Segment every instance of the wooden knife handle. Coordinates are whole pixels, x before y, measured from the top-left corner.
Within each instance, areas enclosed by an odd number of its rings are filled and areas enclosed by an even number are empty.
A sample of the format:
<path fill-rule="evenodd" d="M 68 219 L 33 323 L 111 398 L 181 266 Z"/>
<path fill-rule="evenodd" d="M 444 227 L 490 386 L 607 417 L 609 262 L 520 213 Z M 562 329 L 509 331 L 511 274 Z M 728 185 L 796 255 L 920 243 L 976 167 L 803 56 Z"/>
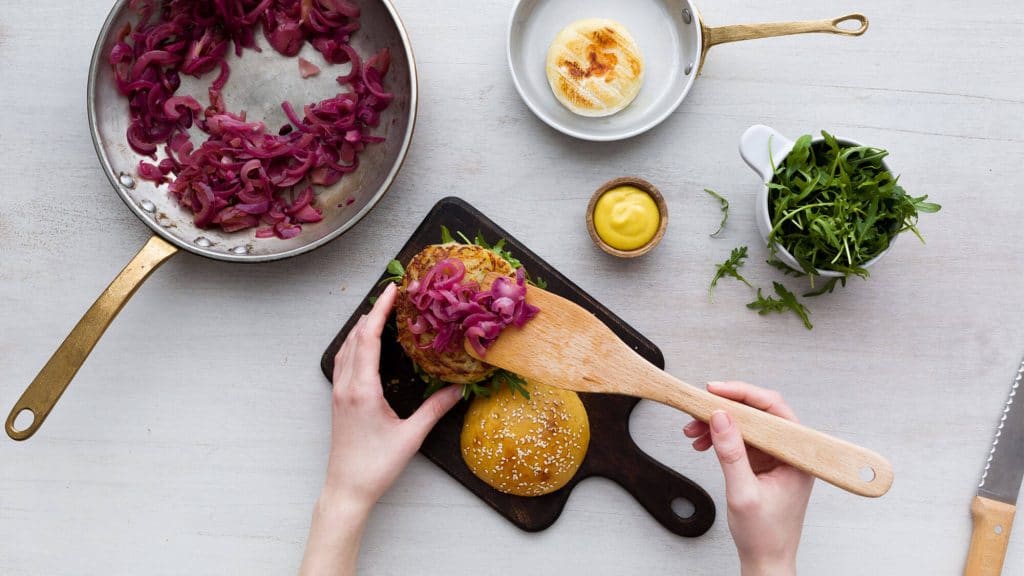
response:
<path fill-rule="evenodd" d="M 971 506 L 973 522 L 973 533 L 963 576 L 997 576 L 1001 574 L 1015 512 L 1015 506 L 976 495 Z"/>

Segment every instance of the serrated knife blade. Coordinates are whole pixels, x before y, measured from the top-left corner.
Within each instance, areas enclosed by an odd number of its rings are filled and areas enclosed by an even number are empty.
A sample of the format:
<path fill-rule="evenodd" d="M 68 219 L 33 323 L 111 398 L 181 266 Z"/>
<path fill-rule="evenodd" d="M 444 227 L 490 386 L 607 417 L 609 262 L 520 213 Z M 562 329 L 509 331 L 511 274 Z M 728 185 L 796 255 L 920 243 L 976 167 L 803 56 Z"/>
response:
<path fill-rule="evenodd" d="M 1022 360 L 1012 381 L 1009 395 L 999 419 L 993 442 L 989 451 L 976 496 L 972 503 L 973 533 L 964 576 L 998 576 L 1002 570 L 1018 497 L 1024 475 L 1024 400 L 1024 360 Z"/>
<path fill-rule="evenodd" d="M 1020 392 L 1024 381 L 1024 361 L 1022 361 L 1013 380 L 1009 394 L 998 423 L 994 438 L 985 466 L 978 489 L 978 495 L 1010 504 L 1016 504 L 1024 475 L 1024 406 L 1024 392 Z"/>

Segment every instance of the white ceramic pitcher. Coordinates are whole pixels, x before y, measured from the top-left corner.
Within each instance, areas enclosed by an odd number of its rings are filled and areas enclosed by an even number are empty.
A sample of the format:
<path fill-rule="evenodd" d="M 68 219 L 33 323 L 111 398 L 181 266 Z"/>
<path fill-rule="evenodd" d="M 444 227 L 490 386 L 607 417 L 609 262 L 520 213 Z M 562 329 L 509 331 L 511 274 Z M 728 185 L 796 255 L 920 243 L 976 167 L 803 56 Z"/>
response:
<path fill-rule="evenodd" d="M 768 126 L 754 125 L 747 129 L 740 139 L 739 150 L 743 159 L 761 178 L 764 184 L 759 190 L 756 197 L 755 220 L 759 231 L 767 245 L 772 226 L 768 202 L 768 184 L 773 178 L 775 167 L 781 164 L 794 147 L 794 142 Z M 783 246 L 776 244 L 776 258 L 790 268 L 798 272 L 804 272 L 795 258 Z M 894 236 L 886 250 L 862 265 L 863 268 L 868 268 L 877 262 L 891 250 L 896 239 Z M 844 273 L 823 269 L 816 269 L 816 273 L 823 277 L 843 277 Z M 837 139 L 843 146 L 860 146 L 858 142 L 842 139 Z M 888 164 L 883 161 L 884 168 L 892 172 Z M 812 141 L 816 143 L 824 140 L 819 137 Z"/>

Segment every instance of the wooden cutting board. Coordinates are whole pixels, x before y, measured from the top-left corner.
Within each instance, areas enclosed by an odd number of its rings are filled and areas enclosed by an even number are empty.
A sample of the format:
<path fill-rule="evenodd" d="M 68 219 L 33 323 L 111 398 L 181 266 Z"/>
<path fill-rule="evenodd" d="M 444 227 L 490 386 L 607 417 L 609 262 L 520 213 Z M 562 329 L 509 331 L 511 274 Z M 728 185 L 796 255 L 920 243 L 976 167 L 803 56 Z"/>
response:
<path fill-rule="evenodd" d="M 629 432 L 629 416 L 639 400 L 631 397 L 602 394 L 580 394 L 590 420 L 591 440 L 588 452 L 577 474 L 560 490 L 541 497 L 519 497 L 498 492 L 474 476 L 462 460 L 460 449 L 460 433 L 467 405 L 463 402 L 442 419 L 425 441 L 419 451 L 517 526 L 528 531 L 540 531 L 550 526 L 559 516 L 573 488 L 590 475 L 605 477 L 621 485 L 662 525 L 676 535 L 692 537 L 702 535 L 711 527 L 715 518 L 715 506 L 707 492 L 686 477 L 656 461 L 638 448 Z M 642 356 L 659 368 L 664 368 L 664 358 L 657 347 L 469 204 L 450 196 L 436 204 L 396 257 L 405 264 L 426 245 L 439 243 L 441 225 L 447 226 L 452 232 L 461 231 L 472 239 L 479 231 L 491 245 L 504 237 L 508 247 L 533 276 L 542 278 L 548 283 L 548 290 L 571 300 L 593 313 Z M 399 416 L 407 417 L 422 403 L 425 384 L 414 374 L 412 364 L 395 339 L 392 329 L 386 330 L 382 344 L 381 373 L 385 397 Z M 375 285 L 324 353 L 321 363 L 323 373 L 330 381 L 334 356 L 357 319 L 371 308 L 370 299 L 382 289 Z M 682 498 L 692 503 L 693 513 L 685 519 L 672 510 L 672 502 Z M 680 450 L 685 449 L 681 438 Z"/>

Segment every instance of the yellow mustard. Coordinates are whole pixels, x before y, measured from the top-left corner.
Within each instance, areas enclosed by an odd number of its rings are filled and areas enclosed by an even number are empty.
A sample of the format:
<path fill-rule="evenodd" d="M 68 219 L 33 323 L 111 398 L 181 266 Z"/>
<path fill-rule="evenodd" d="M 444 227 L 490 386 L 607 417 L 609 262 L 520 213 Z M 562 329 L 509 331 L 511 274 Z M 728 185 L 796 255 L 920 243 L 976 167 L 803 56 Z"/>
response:
<path fill-rule="evenodd" d="M 605 243 L 618 250 L 629 251 L 638 249 L 649 243 L 655 236 L 660 224 L 660 214 L 657 206 L 650 194 L 634 186 L 623 184 L 604 193 L 598 200 L 594 209 L 593 219 L 596 232 Z"/>

